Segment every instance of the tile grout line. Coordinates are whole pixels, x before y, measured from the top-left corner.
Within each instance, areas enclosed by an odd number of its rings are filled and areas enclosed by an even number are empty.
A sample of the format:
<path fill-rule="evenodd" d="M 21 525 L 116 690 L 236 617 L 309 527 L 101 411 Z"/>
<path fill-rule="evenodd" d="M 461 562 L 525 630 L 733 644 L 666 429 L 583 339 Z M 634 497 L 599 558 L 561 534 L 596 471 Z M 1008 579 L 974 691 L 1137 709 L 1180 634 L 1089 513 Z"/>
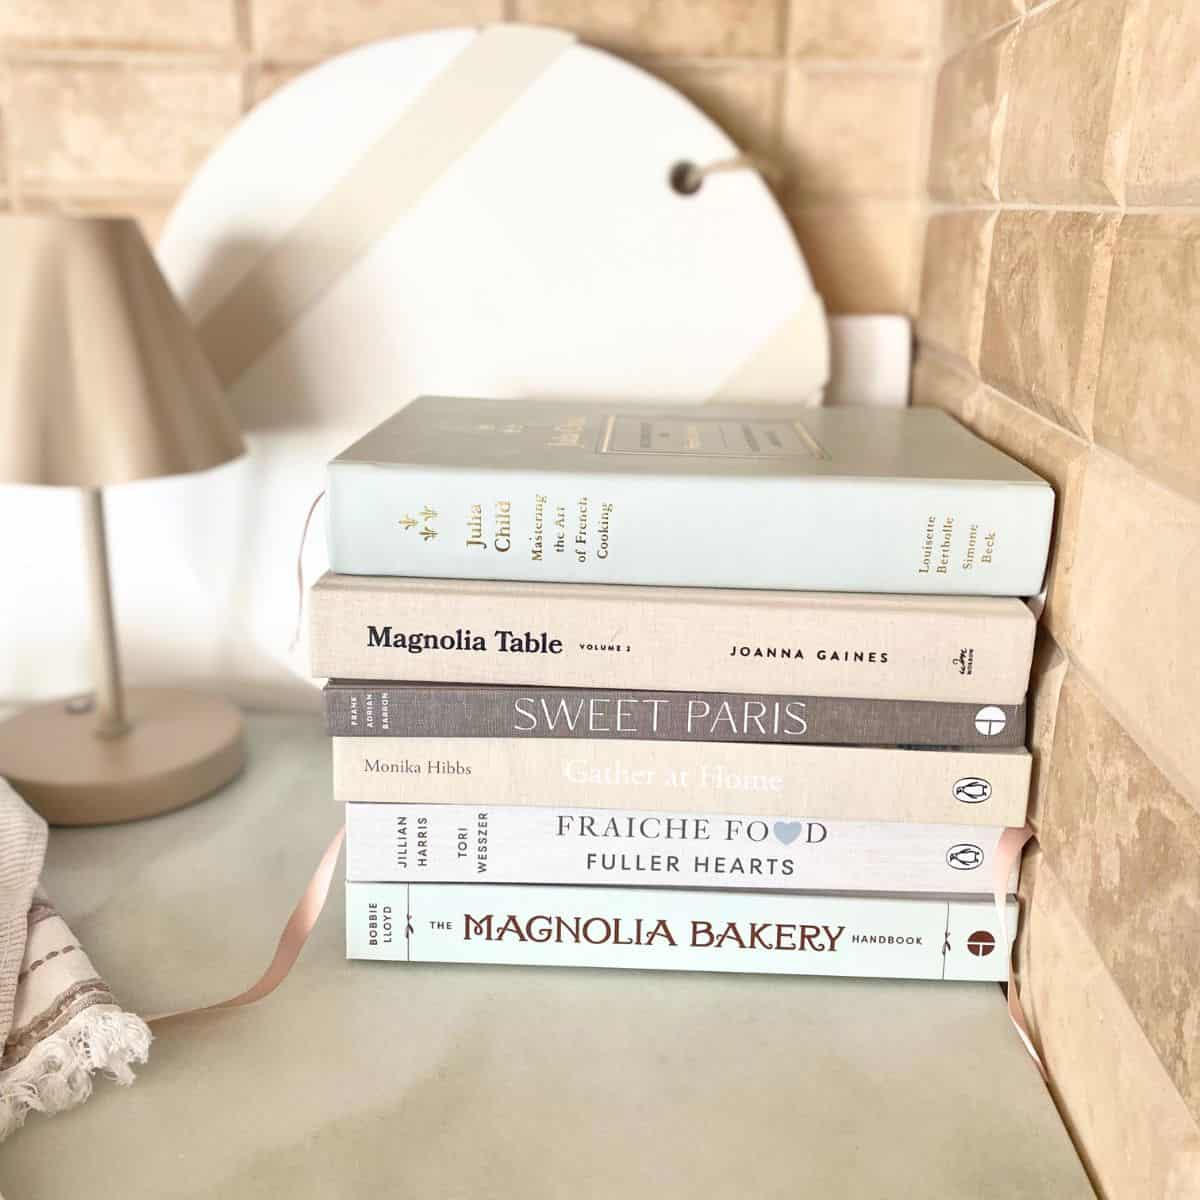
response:
<path fill-rule="evenodd" d="M 1068 659 L 1068 672 L 1075 672 L 1092 692 L 1103 710 L 1133 743 L 1146 760 L 1188 807 L 1200 818 L 1200 793 L 1186 772 L 1181 771 L 1147 728 L 1145 722 L 1136 720 L 1120 700 L 1113 697 L 1110 689 L 1099 680 L 1079 655 L 1079 651 L 1071 646 L 1069 634 L 1064 634 L 1062 642 L 1051 634 L 1055 643 Z M 1114 458 L 1123 466 L 1128 468 L 1129 464 L 1099 447 L 1092 446 L 1092 452 Z"/>
<path fill-rule="evenodd" d="M 798 0 L 779 0 L 775 6 L 777 27 L 775 39 L 778 55 L 785 65 L 790 58 L 792 49 L 793 7 Z"/>
<path fill-rule="evenodd" d="M 1104 444 L 1092 441 L 1091 446 L 1092 451 L 1101 457 L 1136 475 L 1141 481 L 1157 491 L 1163 493 L 1165 498 L 1196 510 L 1196 527 L 1200 529 L 1200 500 L 1195 496 L 1182 492 L 1160 479 L 1147 473 L 1138 465 Z"/>
<path fill-rule="evenodd" d="M 1126 215 L 1200 215 L 1200 203 L 1163 204 L 1147 204 L 1051 203 L 1016 200 L 998 201 L 971 201 L 957 202 L 930 200 L 930 214 L 939 216 L 967 212 L 1025 212 L 1072 213 L 1119 216 Z"/>
<path fill-rule="evenodd" d="M 1084 436 L 1037 411 L 989 383 L 979 375 L 978 386 L 987 396 L 1014 406 L 1035 422 L 1046 426 L 1076 443 L 1080 449 L 1090 453 L 1095 444 Z"/>
<path fill-rule="evenodd" d="M 1112 995 L 1122 1007 L 1141 1042 L 1140 1046 L 1162 1072 L 1163 1080 L 1178 1097 L 1179 1103 L 1200 1129 L 1200 1122 L 1195 1117 L 1147 1033 L 1136 1011 L 1092 936 L 1087 922 L 1083 920 L 1072 900 L 1070 891 L 1059 877 L 1053 863 L 1039 843 L 1038 853 L 1040 857 L 1031 890 L 1026 901 L 1032 908 L 1037 890 L 1037 877 L 1045 872 L 1052 878 L 1051 886 L 1059 892 L 1070 919 L 1082 936 L 1082 943 L 1093 958 L 1112 991 Z M 1094 1161 L 1057 1082 L 1060 1073 L 1052 1071 L 1048 1091 L 1083 1167 L 1098 1197 L 1104 1197 Z M 1044 1048 L 1044 1038 L 1038 1026 L 1037 1009 L 1032 992 L 1032 978 L 1019 978 L 1019 991 L 1038 1033 L 1038 1040 Z M 1030 954 L 1026 946 L 1025 957 L 1028 971 Z M 1023 926 L 1029 920 L 1022 911 Z"/>
<path fill-rule="evenodd" d="M 770 142 L 770 153 L 779 170 L 779 177 L 768 183 L 773 197 L 783 214 L 798 246 L 798 238 L 787 217 L 786 208 L 789 197 L 792 173 L 787 151 L 787 131 L 793 84 L 790 58 L 793 5 L 799 0 L 782 0 L 777 7 L 777 19 L 780 23 L 777 40 L 781 53 L 774 64 L 776 83 L 772 100 L 772 134 Z"/>
<path fill-rule="evenodd" d="M 235 39 L 238 46 L 247 56 L 253 56 L 255 49 L 254 28 L 252 6 L 253 0 L 231 0 L 233 11 Z"/>
<path fill-rule="evenodd" d="M 1060 686 L 1060 695 L 1056 702 L 1054 742 L 1057 738 L 1058 707 L 1061 703 L 1061 689 L 1074 674 L 1093 695 L 1102 712 L 1128 737 L 1154 770 L 1158 771 L 1177 793 L 1184 805 L 1200 815 L 1200 804 L 1177 786 L 1110 703 L 1106 690 L 1100 687 L 1083 664 L 1055 638 L 1054 643 L 1067 660 L 1067 671 Z M 1133 1018 L 1148 1050 L 1154 1055 L 1172 1087 L 1191 1111 L 1189 1106 L 1166 1061 L 1150 1037 L 1134 1003 L 1114 969 L 1114 965 L 1094 936 L 1091 913 L 1081 909 L 1074 903 L 1075 893 L 1063 886 L 1062 894 L 1071 913 L 1085 935 L 1086 941 Z M 1056 858 L 1039 834 L 1038 847 L 1043 860 L 1038 869 L 1039 873 L 1049 867 L 1053 875 Z"/>
<path fill-rule="evenodd" d="M 1080 448 L 1089 451 L 1097 448 L 1095 443 L 1029 406 L 986 381 L 976 367 L 958 353 L 931 340 L 923 338 L 918 341 L 918 355 L 967 377 L 973 389 L 981 389 L 990 396 L 1017 407 L 1022 413 L 1035 422 L 1044 425 L 1077 443 Z"/>
<path fill-rule="evenodd" d="M 173 66 L 230 65 L 255 56 L 272 65 L 314 65 L 366 42 L 322 45 L 292 52 L 260 53 L 253 40 L 253 23 L 249 16 L 249 0 L 238 0 L 238 29 L 235 42 L 226 47 L 214 46 L 195 49 L 163 47 L 153 48 L 115 45 L 108 47 L 29 45 L 11 45 L 0 47 L 9 61 L 22 65 L 49 65 L 73 63 L 78 65 L 119 66 L 124 64 Z M 784 53 L 758 55 L 654 54 L 630 48 L 613 51 L 624 60 L 651 65 L 782 71 L 797 67 L 818 73 L 917 76 L 925 71 L 924 61 L 883 58 L 856 58 L 789 57 Z"/>
<path fill-rule="evenodd" d="M 254 53 L 254 38 L 253 15 L 251 9 L 252 0 L 230 0 L 233 6 L 233 15 L 236 41 L 242 55 L 241 102 L 241 111 L 243 118 L 254 106 L 254 98 L 257 87 L 261 65 Z"/>
<path fill-rule="evenodd" d="M 919 209 L 913 247 L 914 263 L 910 291 L 910 302 L 914 341 L 916 336 L 916 322 L 919 315 L 924 275 L 924 262 L 931 205 L 929 189 L 929 174 L 932 161 L 933 129 L 939 68 L 939 53 L 944 40 L 944 5 L 938 4 L 931 7 L 927 6 L 925 39 L 924 74 L 918 127 L 915 133 L 917 143 L 916 152 L 917 178 L 913 184 Z"/>
<path fill-rule="evenodd" d="M 1013 16 L 1007 20 L 990 28 L 973 39 L 958 45 L 951 50 L 943 52 L 938 64 L 939 69 L 944 66 L 952 60 L 977 49 L 986 42 L 999 35 L 1004 34 L 1020 25 L 1028 14 L 1022 13 Z"/>
<path fill-rule="evenodd" d="M 9 61 L 6 57 L 0 60 L 0 109 L 0 164 L 4 169 L 4 180 L 7 196 L 7 207 L 12 212 L 23 212 L 25 196 L 17 149 L 19 121 L 16 115 L 16 105 L 14 101 L 15 83 Z"/>
<path fill-rule="evenodd" d="M 247 50 L 235 40 L 226 46 L 212 46 L 191 50 L 183 48 L 142 48 L 130 46 L 117 46 L 101 48 L 62 46 L 7 46 L 2 48 L 6 60 L 12 65 L 20 67 L 45 66 L 91 66 L 97 68 L 146 67 L 228 67 L 238 65 L 247 57 Z"/>
<path fill-rule="evenodd" d="M 972 39 L 957 46 L 952 50 L 943 54 L 939 62 L 939 67 L 962 54 L 971 51 L 997 35 L 1014 29 L 1031 18 L 1042 20 L 1044 14 L 1066 3 L 1068 0 L 1043 0 L 1036 9 L 1031 9 L 1014 15 L 1008 19 L 978 34 Z"/>

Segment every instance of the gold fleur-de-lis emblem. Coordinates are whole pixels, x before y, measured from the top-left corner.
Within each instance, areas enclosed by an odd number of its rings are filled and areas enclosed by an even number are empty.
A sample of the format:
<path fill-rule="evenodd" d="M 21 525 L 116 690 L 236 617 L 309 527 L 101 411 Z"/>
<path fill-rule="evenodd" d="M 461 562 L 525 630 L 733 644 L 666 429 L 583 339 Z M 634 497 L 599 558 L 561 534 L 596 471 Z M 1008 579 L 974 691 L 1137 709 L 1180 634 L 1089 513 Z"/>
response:
<path fill-rule="evenodd" d="M 405 532 L 416 529 L 423 540 L 429 541 L 437 537 L 438 533 L 431 523 L 438 515 L 437 511 L 426 505 L 418 511 L 416 518 L 407 512 L 399 519 L 398 523 Z"/>

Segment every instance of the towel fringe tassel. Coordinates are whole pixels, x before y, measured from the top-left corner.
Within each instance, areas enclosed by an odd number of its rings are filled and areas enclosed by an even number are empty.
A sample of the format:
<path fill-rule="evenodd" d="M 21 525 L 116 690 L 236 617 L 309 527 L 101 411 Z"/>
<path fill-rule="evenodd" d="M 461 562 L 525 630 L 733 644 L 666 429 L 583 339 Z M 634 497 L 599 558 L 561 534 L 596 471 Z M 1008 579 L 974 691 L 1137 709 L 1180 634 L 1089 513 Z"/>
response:
<path fill-rule="evenodd" d="M 146 1023 L 138 1016 L 117 1009 L 93 1007 L 78 1014 L 56 1033 L 40 1041 L 23 1061 L 0 1073 L 0 1142 L 22 1125 L 30 1112 L 56 1114 L 86 1101 L 92 1092 L 94 1074 L 101 1071 L 125 1087 L 134 1081 L 132 1065 L 146 1062 L 152 1035 Z"/>

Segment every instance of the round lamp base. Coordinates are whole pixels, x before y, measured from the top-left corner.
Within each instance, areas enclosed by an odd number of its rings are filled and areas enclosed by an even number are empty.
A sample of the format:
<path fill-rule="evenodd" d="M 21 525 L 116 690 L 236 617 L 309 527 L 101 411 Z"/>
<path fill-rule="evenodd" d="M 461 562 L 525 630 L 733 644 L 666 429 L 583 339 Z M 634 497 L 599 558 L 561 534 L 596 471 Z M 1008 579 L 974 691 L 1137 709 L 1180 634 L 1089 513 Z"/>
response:
<path fill-rule="evenodd" d="M 53 825 L 94 825 L 134 820 L 180 808 L 218 789 L 236 775 L 244 763 L 241 713 L 222 697 L 170 688 L 132 688 L 125 693 L 129 732 L 112 738 L 96 734 L 96 715 L 87 702 L 58 701 L 28 709 L 0 724 L 0 777 L 6 778 L 23 799 Z"/>

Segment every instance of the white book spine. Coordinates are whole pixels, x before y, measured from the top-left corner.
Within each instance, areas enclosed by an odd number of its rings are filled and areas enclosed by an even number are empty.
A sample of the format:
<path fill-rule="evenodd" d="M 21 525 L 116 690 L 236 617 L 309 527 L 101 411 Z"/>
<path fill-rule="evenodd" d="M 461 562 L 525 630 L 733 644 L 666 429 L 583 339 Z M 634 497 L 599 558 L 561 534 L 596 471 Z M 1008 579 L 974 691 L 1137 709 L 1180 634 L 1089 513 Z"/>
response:
<path fill-rule="evenodd" d="M 992 862 L 1003 829 L 944 825 L 820 821 L 800 816 L 784 819 L 768 817 L 523 807 L 399 804 L 349 804 L 346 816 L 347 838 L 346 876 L 351 881 L 413 883 L 585 884 L 957 894 L 977 894 L 991 887 Z M 1018 877 L 1014 867 L 1007 889 L 1015 892 Z"/>
<path fill-rule="evenodd" d="M 1034 596 L 1043 585 L 1054 494 L 1040 482 L 869 477 L 769 476 L 751 479 L 716 475 L 676 476 L 418 466 L 334 461 L 328 472 L 330 569 L 345 574 L 830 591 L 1009 596 Z"/>
<path fill-rule="evenodd" d="M 347 957 L 398 961 L 595 967 L 892 978 L 998 981 L 1007 978 L 1010 944 L 1005 946 L 992 899 L 831 895 L 805 893 L 462 884 L 347 883 Z M 1017 903 L 1010 896 L 1006 910 L 1009 936 L 1016 935 Z"/>
<path fill-rule="evenodd" d="M 998 826 L 1018 826 L 1024 824 L 1032 760 L 1027 750 L 911 750 L 883 747 L 800 746 L 662 741 L 624 742 L 584 739 L 561 742 L 539 739 L 398 739 L 347 737 L 332 739 L 334 796 L 347 803 L 422 803 L 500 807 L 542 806 L 739 814 L 750 810 L 785 819 L 799 812 L 820 819 Z"/>

